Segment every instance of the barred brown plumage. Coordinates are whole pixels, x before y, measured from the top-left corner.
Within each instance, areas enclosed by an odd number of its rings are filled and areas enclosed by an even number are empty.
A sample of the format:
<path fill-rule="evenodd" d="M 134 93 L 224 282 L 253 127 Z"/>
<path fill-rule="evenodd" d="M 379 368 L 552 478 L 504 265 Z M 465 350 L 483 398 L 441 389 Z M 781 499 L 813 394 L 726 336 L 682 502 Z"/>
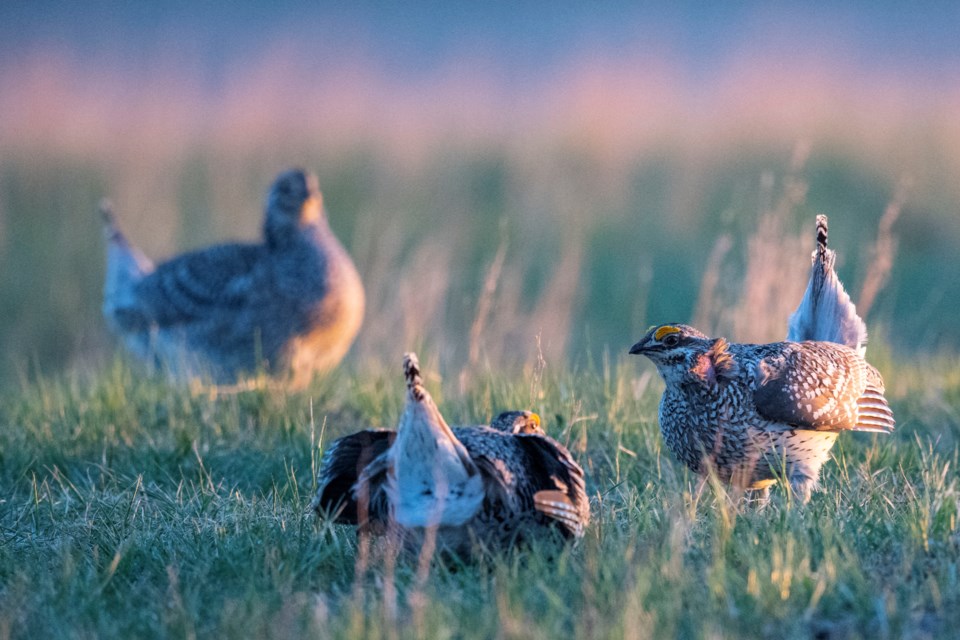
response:
<path fill-rule="evenodd" d="M 590 517 L 582 470 L 564 446 L 543 434 L 537 414 L 526 412 L 504 412 L 490 426 L 449 428 L 421 381 L 415 354 L 407 354 L 403 364 L 408 387 L 406 406 L 397 431 L 366 430 L 336 440 L 324 453 L 318 479 L 318 490 L 310 507 L 340 523 L 358 525 L 361 532 L 384 534 L 391 528 L 399 533 L 408 548 L 421 543 L 427 530 L 435 528 L 439 547 L 458 554 L 469 554 L 478 544 L 502 549 L 555 529 L 563 537 L 581 537 Z"/>
<path fill-rule="evenodd" d="M 884 384 L 878 371 L 864 360 L 867 330 L 835 271 L 836 254 L 828 248 L 828 217 L 816 216 L 816 242 L 808 284 L 797 310 L 789 317 L 787 341 L 769 344 L 730 344 L 724 338 L 712 339 L 688 325 L 672 324 L 652 328 L 629 352 L 650 357 L 666 382 L 659 413 L 660 429 L 672 453 L 697 473 L 714 469 L 721 479 L 747 488 L 767 490 L 781 470 L 798 497 L 806 503 L 817 484 L 819 473 L 840 430 L 891 432 L 895 421 L 884 395 Z"/>
<path fill-rule="evenodd" d="M 737 344 L 710 338 L 688 325 L 670 324 L 653 327 L 629 352 L 644 355 L 653 361 L 666 384 L 659 411 L 660 429 L 670 450 L 694 471 L 704 473 L 712 468 L 722 480 L 749 489 L 762 489 L 775 482 L 781 469 L 800 500 L 807 501 L 840 430 L 891 432 L 895 426 L 893 415 L 886 401 L 882 377 L 853 348 L 830 342 L 807 341 L 764 344 Z"/>
<path fill-rule="evenodd" d="M 262 367 L 273 373 L 292 371 L 294 385 L 306 383 L 315 371 L 332 368 L 344 357 L 360 327 L 364 310 L 364 289 L 352 260 L 327 225 L 316 177 L 296 168 L 279 175 L 269 191 L 264 222 L 264 241 L 252 244 L 223 244 L 183 254 L 155 266 L 128 242 L 116 225 L 108 204 L 102 205 L 108 245 L 108 254 L 103 311 L 109 325 L 135 355 L 145 360 L 158 362 L 177 379 L 209 374 L 216 382 L 234 382 L 242 373 L 254 373 Z"/>

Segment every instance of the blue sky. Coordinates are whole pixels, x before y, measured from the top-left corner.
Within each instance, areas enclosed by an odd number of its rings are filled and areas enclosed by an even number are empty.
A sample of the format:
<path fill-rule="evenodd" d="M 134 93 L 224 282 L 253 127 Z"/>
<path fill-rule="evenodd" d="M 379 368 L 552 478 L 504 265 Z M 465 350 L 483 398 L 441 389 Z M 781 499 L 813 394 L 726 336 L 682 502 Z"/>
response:
<path fill-rule="evenodd" d="M 592 56 L 615 58 L 622 55 L 665 60 L 692 85 L 704 85 L 729 65 L 745 60 L 811 61 L 932 86 L 960 84 L 960 3 L 846 2 L 679 2 L 669 3 L 603 2 L 580 3 L 487 1 L 463 3 L 434 0 L 403 2 L 281 0 L 277 2 L 144 2 L 17 0 L 0 3 L 0 64 L 15 65 L 24 57 L 53 52 L 79 63 L 147 74 L 161 61 L 215 88 L 226 73 L 278 48 L 300 55 L 319 69 L 360 60 L 394 76 L 429 74 L 455 59 L 466 58 L 483 63 L 503 77 L 520 83 L 574 59 Z"/>

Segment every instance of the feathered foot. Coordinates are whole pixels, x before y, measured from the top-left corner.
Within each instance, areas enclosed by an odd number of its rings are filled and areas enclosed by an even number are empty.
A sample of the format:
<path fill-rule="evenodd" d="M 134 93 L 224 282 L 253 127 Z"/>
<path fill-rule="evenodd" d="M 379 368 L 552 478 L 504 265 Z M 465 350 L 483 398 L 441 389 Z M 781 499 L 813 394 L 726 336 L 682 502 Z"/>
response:
<path fill-rule="evenodd" d="M 817 486 L 817 480 L 801 473 L 788 477 L 791 492 L 796 500 L 802 505 L 806 505 L 810 500 L 813 492 Z"/>

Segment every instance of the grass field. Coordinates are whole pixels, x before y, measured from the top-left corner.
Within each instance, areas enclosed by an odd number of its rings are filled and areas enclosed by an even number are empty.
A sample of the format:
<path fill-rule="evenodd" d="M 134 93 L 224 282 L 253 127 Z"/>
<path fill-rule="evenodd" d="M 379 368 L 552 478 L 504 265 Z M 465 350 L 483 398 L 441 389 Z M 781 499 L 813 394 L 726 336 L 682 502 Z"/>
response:
<path fill-rule="evenodd" d="M 482 566 L 434 566 L 424 575 L 411 560 L 391 571 L 375 561 L 357 575 L 358 551 L 352 530 L 318 521 L 306 512 L 319 453 L 331 439 L 362 426 L 393 426 L 401 408 L 402 382 L 396 365 L 374 372 L 343 371 L 300 393 L 260 390 L 218 396 L 147 379 L 119 363 L 92 379 L 57 378 L 38 382 L 0 402 L 0 637 L 10 637 L 387 637 L 443 637 L 940 638 L 952 635 L 960 622 L 960 537 L 957 532 L 960 377 L 956 359 L 895 364 L 882 360 L 899 426 L 894 436 L 844 435 L 823 477 L 823 488 L 806 508 L 795 508 L 782 492 L 760 513 L 733 502 L 709 485 L 703 489 L 663 450 L 655 421 L 660 384 L 649 376 L 650 366 L 618 357 L 602 366 L 579 369 L 549 366 L 530 375 L 478 375 L 461 394 L 455 375 L 429 376 L 428 383 L 451 422 L 479 422 L 502 407 L 532 407 L 545 416 L 549 432 L 570 446 L 587 471 L 595 519 L 583 542 L 552 557 L 541 549 L 499 556 Z"/>
<path fill-rule="evenodd" d="M 466 60 L 410 86 L 362 68 L 327 75 L 293 55 L 251 61 L 212 98 L 157 62 L 156 73 L 127 77 L 50 54 L 0 65 L 0 502 L 0 638 L 272 637 L 629 638 L 942 638 L 960 635 L 960 487 L 960 182 L 960 135 L 955 88 L 934 94 L 826 66 L 804 75 L 759 63 L 691 95 L 667 68 L 632 59 L 576 58 L 529 86 L 502 85 Z M 171 385 L 121 361 L 100 317 L 104 249 L 95 204 L 109 195 L 129 236 L 156 258 L 225 239 L 249 239 L 258 235 L 265 189 L 278 171 L 293 164 L 317 171 L 332 226 L 355 259 L 367 290 L 368 310 L 361 334 L 342 367 L 299 393 L 273 388 L 229 394 Z M 801 510 L 780 491 L 766 510 L 755 511 L 692 477 L 663 450 L 656 419 L 661 384 L 650 363 L 624 354 L 650 324 L 686 320 L 739 341 L 778 339 L 805 283 L 816 213 L 827 213 L 840 274 L 871 327 L 870 361 L 883 372 L 898 424 L 893 436 L 842 435 L 812 503 Z M 394 427 L 402 402 L 401 353 L 419 351 L 431 390 L 451 424 L 479 422 L 506 408 L 536 409 L 550 434 L 568 444 L 586 470 L 595 518 L 582 542 L 554 556 L 541 549 L 495 557 L 478 567 L 362 562 L 353 533 L 306 514 L 320 452 L 334 438 L 365 426 Z"/>

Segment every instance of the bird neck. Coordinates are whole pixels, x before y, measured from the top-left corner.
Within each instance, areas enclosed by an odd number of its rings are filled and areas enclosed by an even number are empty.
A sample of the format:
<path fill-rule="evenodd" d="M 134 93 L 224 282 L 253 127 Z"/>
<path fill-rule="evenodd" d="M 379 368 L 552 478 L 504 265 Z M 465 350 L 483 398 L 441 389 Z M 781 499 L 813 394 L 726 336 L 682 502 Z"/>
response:
<path fill-rule="evenodd" d="M 329 233 L 329 228 L 324 217 L 293 219 L 287 214 L 271 211 L 267 214 L 264 224 L 263 232 L 266 243 L 271 250 L 285 250 L 304 243 L 316 243 L 324 239 Z"/>
<path fill-rule="evenodd" d="M 666 358 L 660 358 L 653 360 L 660 375 L 668 386 L 681 384 L 687 382 L 691 375 L 691 371 L 695 365 L 694 353 L 689 352 L 669 354 Z"/>

